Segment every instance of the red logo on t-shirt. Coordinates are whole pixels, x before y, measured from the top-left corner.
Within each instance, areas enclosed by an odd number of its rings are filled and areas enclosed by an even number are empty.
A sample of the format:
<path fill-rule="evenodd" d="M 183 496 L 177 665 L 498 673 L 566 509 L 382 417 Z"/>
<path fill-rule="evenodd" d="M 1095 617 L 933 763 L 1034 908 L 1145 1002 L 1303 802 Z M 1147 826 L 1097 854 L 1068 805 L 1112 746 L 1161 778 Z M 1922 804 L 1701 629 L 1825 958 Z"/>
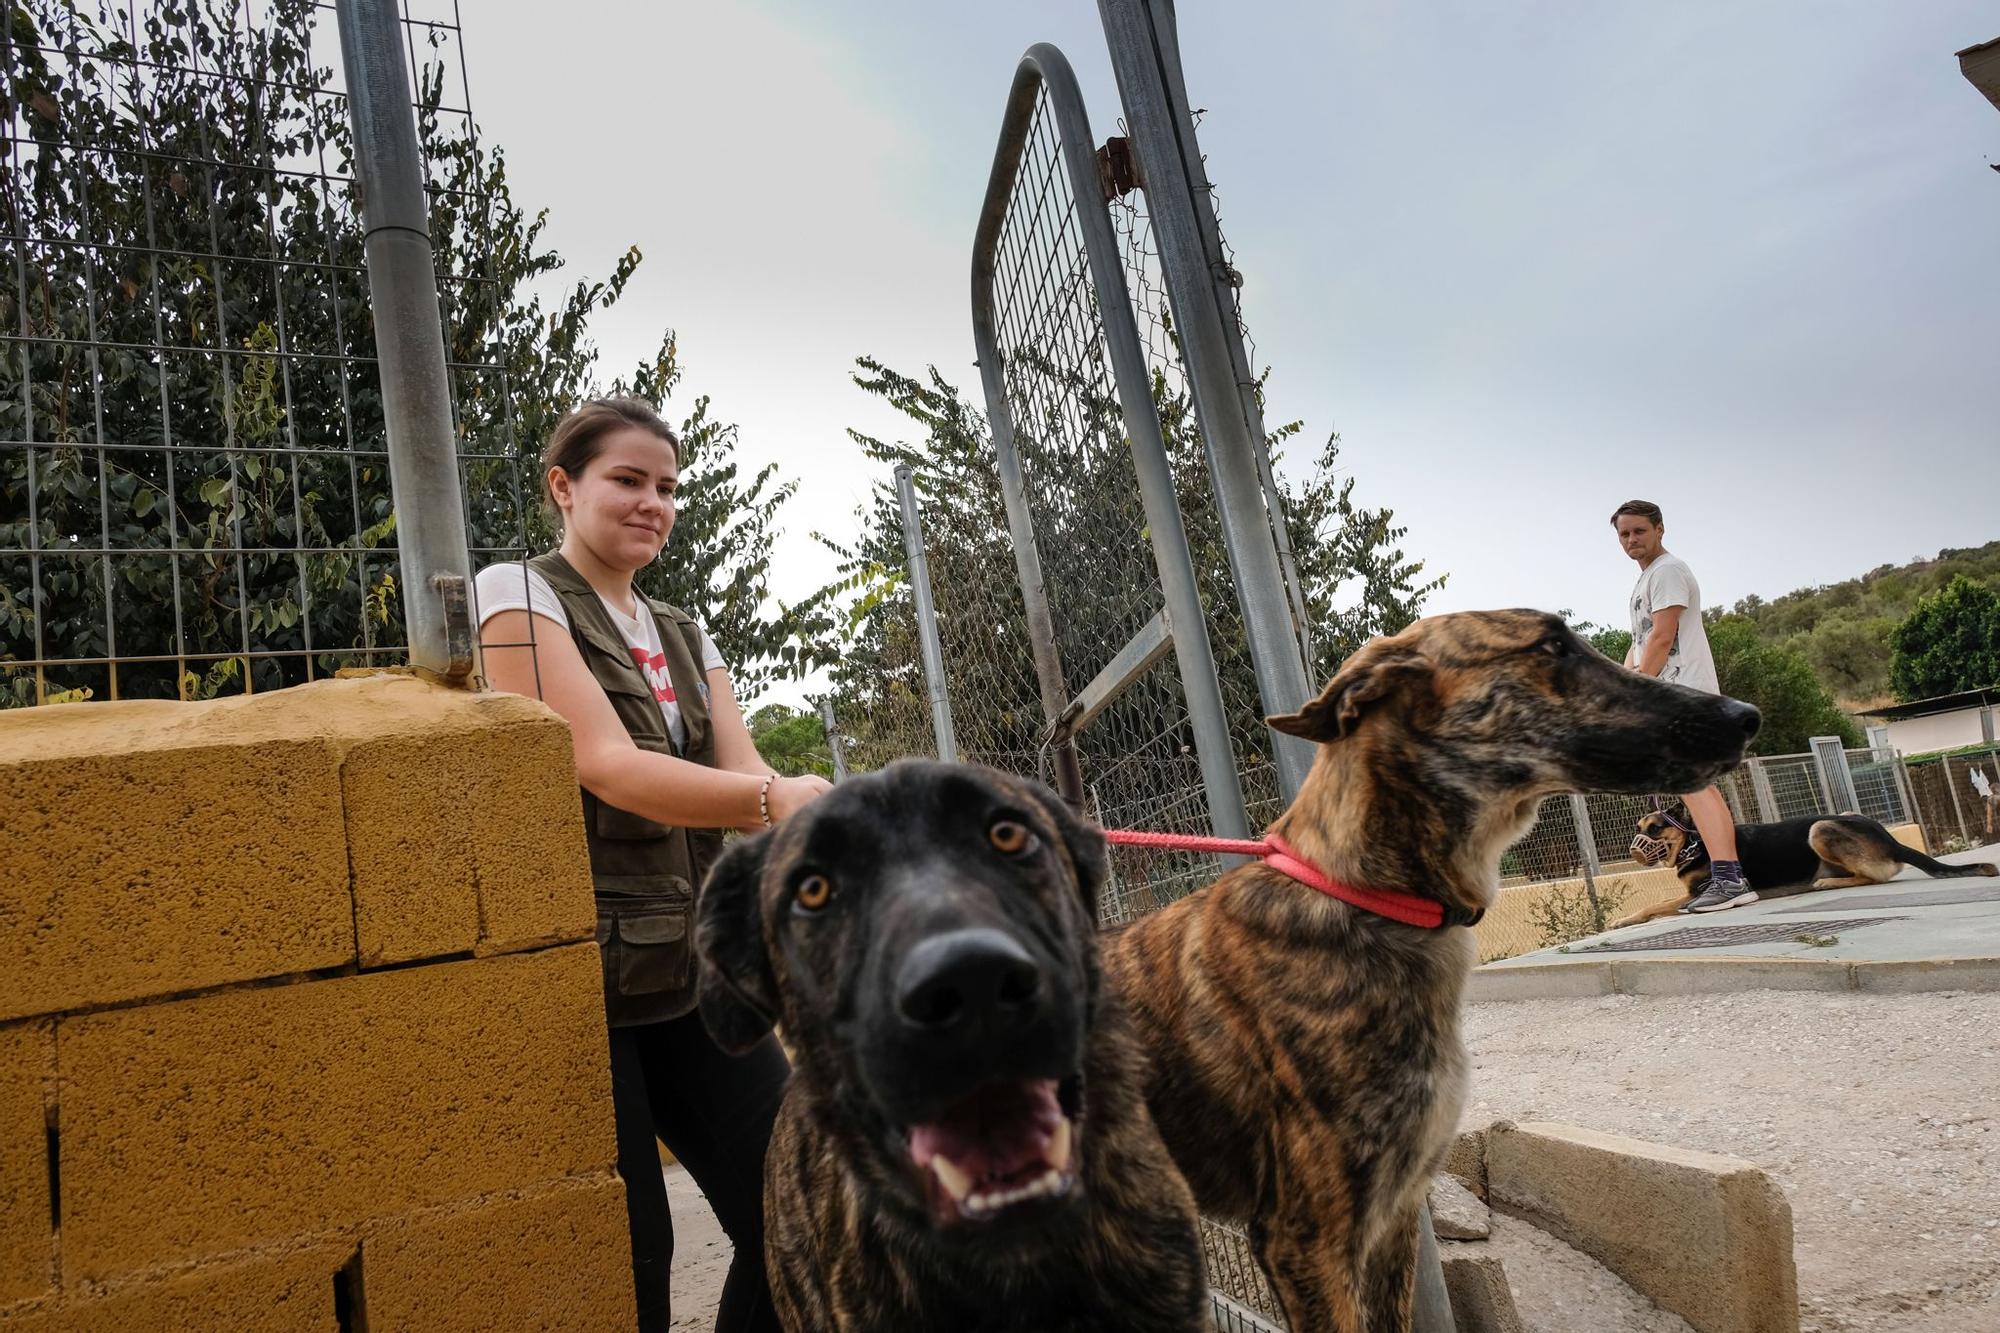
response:
<path fill-rule="evenodd" d="M 630 652 L 653 690 L 656 700 L 665 703 L 676 703 L 676 693 L 671 683 L 664 654 L 651 654 L 643 647 L 631 646 Z"/>

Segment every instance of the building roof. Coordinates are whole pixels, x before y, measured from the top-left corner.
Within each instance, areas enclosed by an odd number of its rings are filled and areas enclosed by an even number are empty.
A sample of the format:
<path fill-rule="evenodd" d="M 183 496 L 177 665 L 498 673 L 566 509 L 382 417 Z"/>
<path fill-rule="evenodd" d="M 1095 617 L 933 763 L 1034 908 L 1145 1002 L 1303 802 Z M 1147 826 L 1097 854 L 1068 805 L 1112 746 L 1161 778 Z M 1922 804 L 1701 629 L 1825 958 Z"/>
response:
<path fill-rule="evenodd" d="M 1863 711 L 1855 715 L 1893 721 L 1978 708 L 2000 703 L 2000 687 L 1967 691 Z"/>
<path fill-rule="evenodd" d="M 2000 109 L 2000 37 L 1990 41 L 1966 48 L 1956 53 L 1965 78 L 1996 107 Z"/>

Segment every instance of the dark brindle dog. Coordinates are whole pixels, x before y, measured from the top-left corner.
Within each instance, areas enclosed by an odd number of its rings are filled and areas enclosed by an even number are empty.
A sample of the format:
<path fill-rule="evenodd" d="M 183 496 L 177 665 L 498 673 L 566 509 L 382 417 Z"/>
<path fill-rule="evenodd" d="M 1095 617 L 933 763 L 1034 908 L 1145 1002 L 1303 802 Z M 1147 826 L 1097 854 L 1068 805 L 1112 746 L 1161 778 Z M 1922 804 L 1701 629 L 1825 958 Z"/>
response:
<path fill-rule="evenodd" d="M 1154 1064 L 1147 1096 L 1160 1129 L 1205 1213 L 1244 1221 L 1292 1328 L 1300 1333 L 1395 1333 L 1410 1327 L 1416 1218 L 1432 1174 L 1457 1127 L 1466 1077 L 1458 1014 L 1464 978 L 1476 959 L 1470 930 L 1408 926 L 1355 908 L 1258 861 L 1113 935 L 1106 943 L 1106 970 L 1125 997 Z M 1300 714 L 1270 719 L 1275 729 L 1320 743 L 1304 788 L 1271 830 L 1333 880 L 1430 899 L 1455 923 L 1474 920 L 1496 894 L 1500 856 L 1526 829 L 1544 795 L 1568 791 L 1696 790 L 1739 762 L 1759 720 L 1755 708 L 1637 675 L 1605 659 L 1555 617 L 1529 610 L 1437 616 L 1360 649 Z"/>
<path fill-rule="evenodd" d="M 1891 879 L 1905 866 L 1914 866 L 1933 878 L 2000 876 L 2000 867 L 1991 863 L 1947 864 L 1902 845 L 1877 820 L 1850 815 L 1805 817 L 1771 823 L 1736 825 L 1738 856 L 1746 878 L 1761 898 L 1780 897 L 1827 889 L 1879 884 Z M 1614 929 L 1677 913 L 1710 877 L 1710 857 L 1686 810 L 1677 803 L 1667 811 L 1650 813 L 1640 820 L 1632 848 L 1634 858 L 1647 865 L 1672 864 L 1685 890 L 1684 896 L 1648 907 L 1610 924 Z"/>
<path fill-rule="evenodd" d="M 778 1022 L 797 1060 L 766 1159 L 766 1261 L 782 1323 L 791 1332 L 956 1333 L 960 1331 L 1192 1333 L 1207 1326 L 1194 1205 L 1142 1101 L 1142 1060 L 1116 996 L 1102 985 L 1095 920 L 1106 855 L 1102 839 L 1041 786 L 968 767 L 906 760 L 880 773 L 848 781 L 772 832 L 734 844 L 708 877 L 698 912 L 702 1016 L 725 1048 L 745 1046 Z"/>

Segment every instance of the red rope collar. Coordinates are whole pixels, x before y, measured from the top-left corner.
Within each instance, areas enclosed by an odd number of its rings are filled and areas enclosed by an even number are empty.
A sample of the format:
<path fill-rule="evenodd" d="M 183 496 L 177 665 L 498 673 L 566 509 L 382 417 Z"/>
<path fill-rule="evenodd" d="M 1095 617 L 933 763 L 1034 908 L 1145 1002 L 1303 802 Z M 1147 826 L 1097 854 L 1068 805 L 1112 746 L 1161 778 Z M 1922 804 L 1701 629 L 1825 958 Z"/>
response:
<path fill-rule="evenodd" d="M 1129 830 L 1104 830 L 1111 844 L 1258 857 L 1281 873 L 1324 894 L 1371 913 L 1412 926 L 1434 929 L 1447 925 L 1473 925 L 1483 916 L 1483 911 L 1470 913 L 1454 908 L 1449 910 L 1440 902 L 1404 892 L 1354 886 L 1335 879 L 1304 859 L 1293 847 L 1273 833 L 1256 840 L 1250 840 Z"/>

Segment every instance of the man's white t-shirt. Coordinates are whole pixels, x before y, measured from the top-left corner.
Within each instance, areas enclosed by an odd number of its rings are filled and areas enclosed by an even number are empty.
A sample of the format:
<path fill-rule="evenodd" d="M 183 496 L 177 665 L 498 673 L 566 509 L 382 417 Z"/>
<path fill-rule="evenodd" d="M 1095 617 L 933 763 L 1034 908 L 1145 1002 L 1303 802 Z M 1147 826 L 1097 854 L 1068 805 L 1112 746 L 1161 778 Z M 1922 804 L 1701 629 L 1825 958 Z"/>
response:
<path fill-rule="evenodd" d="M 567 634 L 570 625 L 560 599 L 542 575 L 520 562 L 503 562 L 483 568 L 475 578 L 475 601 L 482 627 L 491 616 L 507 610 L 525 610 L 558 623 Z M 675 746 L 685 746 L 686 733 L 676 692 L 669 675 L 656 620 L 642 600 L 637 603 L 638 617 L 628 616 L 600 596 L 600 600 L 652 688 Z M 708 699 L 707 672 L 726 668 L 718 649 L 704 627 L 700 629 L 703 700 Z"/>
<path fill-rule="evenodd" d="M 1699 587 L 1688 565 L 1677 556 L 1664 552 L 1638 577 L 1630 601 L 1633 664 L 1640 662 L 1658 610 L 1676 606 L 1684 608 L 1678 622 L 1678 632 L 1658 679 L 1718 694 L 1720 690 L 1715 664 L 1702 620 Z"/>

